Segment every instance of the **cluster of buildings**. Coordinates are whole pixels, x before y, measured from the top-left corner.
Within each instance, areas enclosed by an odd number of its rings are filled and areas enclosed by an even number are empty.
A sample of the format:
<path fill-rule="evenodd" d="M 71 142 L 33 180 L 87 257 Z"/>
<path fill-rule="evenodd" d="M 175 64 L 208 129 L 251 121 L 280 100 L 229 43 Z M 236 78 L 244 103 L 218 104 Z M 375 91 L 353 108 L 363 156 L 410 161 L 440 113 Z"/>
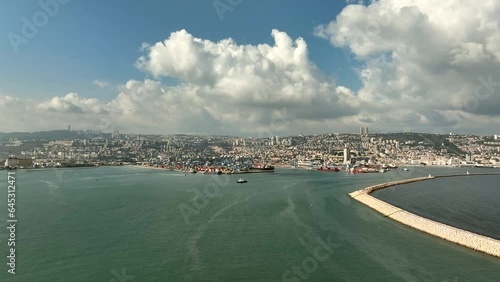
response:
<path fill-rule="evenodd" d="M 70 165 L 99 165 L 144 164 L 163 165 L 190 164 L 213 165 L 235 163 L 271 164 L 277 166 L 288 166 L 308 168 L 341 166 L 351 164 L 437 165 L 441 166 L 482 165 L 500 166 L 500 141 L 497 135 L 487 136 L 444 134 L 404 133 L 369 133 L 367 127 L 362 127 L 359 134 L 334 133 L 328 134 L 288 136 L 284 137 L 274 136 L 255 138 L 248 138 L 224 136 L 174 135 L 146 135 L 111 133 L 96 131 L 87 132 L 62 139 L 28 139 L 10 138 L 6 140 L 0 140 L 0 160 L 3 153 L 5 167 L 52 167 Z"/>
<path fill-rule="evenodd" d="M 33 163 L 33 159 L 29 158 L 24 158 L 10 157 L 6 159 L 4 163 L 4 167 L 9 168 L 28 168 L 32 167 Z"/>

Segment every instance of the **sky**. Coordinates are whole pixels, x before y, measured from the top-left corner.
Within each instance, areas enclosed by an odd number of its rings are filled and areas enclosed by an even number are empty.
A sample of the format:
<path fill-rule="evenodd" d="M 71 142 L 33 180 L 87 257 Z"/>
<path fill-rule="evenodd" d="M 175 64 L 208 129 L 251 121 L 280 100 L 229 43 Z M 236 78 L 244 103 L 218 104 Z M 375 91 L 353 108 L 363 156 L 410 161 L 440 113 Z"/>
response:
<path fill-rule="evenodd" d="M 35 131 L 71 128 L 140 133 L 169 134 L 181 133 L 261 136 L 348 132 L 359 132 L 359 127 L 368 127 L 371 132 L 404 132 L 500 134 L 500 2 L 493 0 L 478 1 L 468 0 L 431 1 L 427 0 L 333 1 L 260 0 L 154 1 L 110 0 L 28 0 L 18 1 L 0 0 L 0 103 L 0 132 Z"/>

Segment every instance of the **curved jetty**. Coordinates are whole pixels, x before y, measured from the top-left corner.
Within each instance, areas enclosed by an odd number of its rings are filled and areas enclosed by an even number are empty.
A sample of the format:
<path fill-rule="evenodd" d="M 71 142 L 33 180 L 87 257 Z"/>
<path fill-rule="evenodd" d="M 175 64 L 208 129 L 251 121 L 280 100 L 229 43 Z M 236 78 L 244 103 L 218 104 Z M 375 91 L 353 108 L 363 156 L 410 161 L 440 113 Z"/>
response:
<path fill-rule="evenodd" d="M 425 218 L 404 210 L 374 197 L 370 195 L 373 191 L 393 186 L 409 183 L 434 179 L 440 177 L 470 176 L 487 175 L 500 175 L 494 174 L 480 173 L 482 174 L 467 174 L 435 176 L 423 177 L 385 183 L 367 187 L 363 189 L 347 194 L 354 199 L 364 204 L 381 213 L 385 216 L 411 227 L 424 232 L 452 242 L 493 256 L 500 257 L 500 241 L 489 237 L 477 234 L 454 227 Z"/>

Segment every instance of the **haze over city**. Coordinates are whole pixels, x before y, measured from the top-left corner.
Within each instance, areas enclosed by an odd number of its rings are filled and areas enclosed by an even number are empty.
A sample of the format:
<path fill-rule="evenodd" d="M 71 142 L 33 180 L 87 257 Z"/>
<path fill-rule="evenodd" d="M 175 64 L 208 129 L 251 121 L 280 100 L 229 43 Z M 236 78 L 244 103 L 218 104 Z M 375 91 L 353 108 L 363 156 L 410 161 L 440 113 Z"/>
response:
<path fill-rule="evenodd" d="M 175 133 L 222 134 L 248 136 L 271 130 L 277 135 L 335 132 L 356 132 L 360 126 L 369 126 L 373 131 L 494 134 L 500 123 L 499 103 L 500 33 L 498 26 L 500 4 L 495 1 L 385 1 L 320 1 L 313 3 L 294 1 L 232 1 L 186 1 L 171 3 L 128 1 L 47 1 L 45 6 L 33 1 L 3 1 L 0 11 L 0 33 L 7 35 L 0 44 L 0 110 L 2 114 L 1 132 L 64 129 L 69 123 L 76 129 L 96 128 L 105 131 L 170 134 Z"/>

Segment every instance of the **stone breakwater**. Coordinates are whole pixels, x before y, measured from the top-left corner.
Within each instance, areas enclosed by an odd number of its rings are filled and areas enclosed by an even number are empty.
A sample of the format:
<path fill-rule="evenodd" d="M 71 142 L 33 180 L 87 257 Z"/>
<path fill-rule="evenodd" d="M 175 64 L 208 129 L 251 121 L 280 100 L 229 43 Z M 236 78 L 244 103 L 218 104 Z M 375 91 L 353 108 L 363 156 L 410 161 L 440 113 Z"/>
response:
<path fill-rule="evenodd" d="M 383 214 L 383 215 L 413 228 L 474 250 L 498 257 L 500 258 L 500 241 L 492 238 L 470 232 L 428 219 L 409 212 L 369 195 L 373 191 L 393 186 L 409 183 L 434 179 L 440 177 L 470 176 L 487 175 L 499 175 L 495 174 L 482 173 L 482 174 L 453 175 L 433 176 L 410 179 L 385 183 L 367 187 L 361 190 L 355 191 L 348 194 L 354 199 L 362 203 Z"/>

